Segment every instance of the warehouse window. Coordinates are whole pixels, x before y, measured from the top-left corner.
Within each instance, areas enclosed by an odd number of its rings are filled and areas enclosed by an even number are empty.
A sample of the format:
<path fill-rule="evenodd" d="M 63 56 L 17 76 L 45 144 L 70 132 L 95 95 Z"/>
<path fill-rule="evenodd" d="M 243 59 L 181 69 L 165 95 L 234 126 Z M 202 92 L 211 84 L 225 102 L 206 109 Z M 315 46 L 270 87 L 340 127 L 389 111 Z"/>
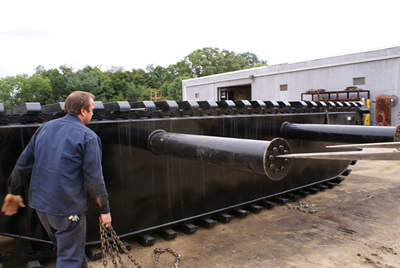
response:
<path fill-rule="evenodd" d="M 288 89 L 288 85 L 287 84 L 283 84 L 281 85 L 280 86 L 280 91 L 287 91 Z"/>
<path fill-rule="evenodd" d="M 199 93 L 195 93 L 195 98 L 199 98 Z"/>
<path fill-rule="evenodd" d="M 365 85 L 365 77 L 355 77 L 357 78 L 353 78 L 353 85 Z"/>

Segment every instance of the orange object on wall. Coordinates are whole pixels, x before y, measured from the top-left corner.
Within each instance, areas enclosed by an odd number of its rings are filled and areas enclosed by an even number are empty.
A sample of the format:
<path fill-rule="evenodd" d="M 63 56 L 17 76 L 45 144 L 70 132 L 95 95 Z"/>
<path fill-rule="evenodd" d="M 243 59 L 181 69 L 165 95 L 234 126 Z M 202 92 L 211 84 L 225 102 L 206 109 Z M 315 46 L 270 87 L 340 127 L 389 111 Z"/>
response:
<path fill-rule="evenodd" d="M 390 126 L 391 120 L 391 96 L 389 95 L 378 95 L 375 100 L 376 106 L 376 115 L 375 119 L 376 123 L 376 126 Z"/>

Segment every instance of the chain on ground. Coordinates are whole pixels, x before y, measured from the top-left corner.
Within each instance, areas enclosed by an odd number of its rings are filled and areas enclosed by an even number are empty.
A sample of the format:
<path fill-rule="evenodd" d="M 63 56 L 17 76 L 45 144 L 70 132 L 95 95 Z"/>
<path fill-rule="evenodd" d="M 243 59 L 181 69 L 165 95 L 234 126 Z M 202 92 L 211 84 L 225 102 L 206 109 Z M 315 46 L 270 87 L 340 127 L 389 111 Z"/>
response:
<path fill-rule="evenodd" d="M 106 268 L 108 263 L 107 260 L 107 252 L 110 256 L 113 264 L 115 268 L 120 267 L 126 267 L 121 258 L 120 251 L 121 250 L 125 253 L 133 264 L 138 268 L 142 268 L 142 265 L 132 257 L 111 226 L 108 228 L 106 228 L 100 218 L 99 223 L 100 229 L 101 247 L 103 259 L 103 264 L 104 268 Z M 152 268 L 156 268 L 161 254 L 166 253 L 172 254 L 175 258 L 175 262 L 173 263 L 172 268 L 178 268 L 180 261 L 180 254 L 179 254 L 170 248 L 163 249 L 157 248 L 154 250 L 155 256 L 152 266 Z M 116 262 L 118 258 L 118 263 Z"/>
<path fill-rule="evenodd" d="M 287 207 L 290 209 L 295 209 L 305 213 L 309 213 L 313 214 L 317 212 L 317 208 L 316 204 L 309 204 L 300 201 L 299 203 L 298 201 L 298 205 L 287 204 Z"/>

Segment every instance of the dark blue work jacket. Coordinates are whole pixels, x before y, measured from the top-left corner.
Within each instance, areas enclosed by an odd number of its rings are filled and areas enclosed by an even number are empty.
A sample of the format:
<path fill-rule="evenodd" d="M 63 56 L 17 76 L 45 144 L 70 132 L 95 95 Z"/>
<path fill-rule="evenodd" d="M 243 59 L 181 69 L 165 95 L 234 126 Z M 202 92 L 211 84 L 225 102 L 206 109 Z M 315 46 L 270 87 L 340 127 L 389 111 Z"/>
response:
<path fill-rule="evenodd" d="M 64 216 L 80 214 L 87 210 L 87 192 L 95 200 L 98 196 L 101 201 L 100 213 L 104 214 L 109 213 L 108 195 L 105 186 L 101 162 L 102 155 L 101 150 L 101 140 L 94 132 L 84 125 L 78 117 L 67 114 L 62 118 L 51 121 L 43 125 L 36 131 L 28 145 L 20 156 L 10 177 L 9 186 L 9 192 L 15 194 L 22 185 L 31 177 L 29 188 L 29 206 L 42 212 L 51 214 Z"/>

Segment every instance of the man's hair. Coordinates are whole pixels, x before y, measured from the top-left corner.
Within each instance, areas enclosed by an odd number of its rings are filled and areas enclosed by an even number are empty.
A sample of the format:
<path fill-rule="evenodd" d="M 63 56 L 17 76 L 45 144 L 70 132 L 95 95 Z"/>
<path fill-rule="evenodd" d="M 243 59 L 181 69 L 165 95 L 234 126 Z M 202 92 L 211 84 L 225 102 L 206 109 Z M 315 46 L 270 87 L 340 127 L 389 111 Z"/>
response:
<path fill-rule="evenodd" d="M 74 91 L 66 98 L 65 103 L 65 112 L 71 115 L 77 116 L 81 113 L 81 109 L 83 108 L 87 110 L 89 110 L 90 104 L 92 99 L 94 99 L 94 95 L 90 93 L 82 91 Z"/>

